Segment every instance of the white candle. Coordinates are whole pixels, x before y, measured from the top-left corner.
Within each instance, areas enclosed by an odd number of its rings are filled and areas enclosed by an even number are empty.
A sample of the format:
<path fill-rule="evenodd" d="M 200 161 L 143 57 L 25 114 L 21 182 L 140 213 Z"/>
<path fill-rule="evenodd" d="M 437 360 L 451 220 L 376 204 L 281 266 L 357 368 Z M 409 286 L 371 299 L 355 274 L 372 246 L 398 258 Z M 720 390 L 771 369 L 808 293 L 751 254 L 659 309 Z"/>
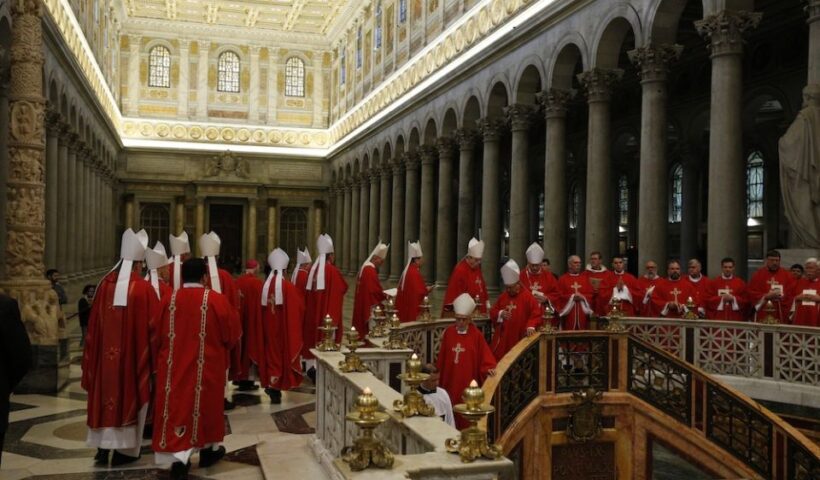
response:
<path fill-rule="evenodd" d="M 469 386 L 472 388 L 474 388 L 478 387 L 477 381 L 473 379 L 470 384 Z"/>
<path fill-rule="evenodd" d="M 416 353 L 414 353 L 411 355 L 411 359 L 416 360 L 418 359 L 418 355 L 417 357 Z"/>
<path fill-rule="evenodd" d="M 363 394 L 366 395 L 371 395 L 372 393 L 371 389 L 369 387 L 365 387 L 363 391 Z"/>

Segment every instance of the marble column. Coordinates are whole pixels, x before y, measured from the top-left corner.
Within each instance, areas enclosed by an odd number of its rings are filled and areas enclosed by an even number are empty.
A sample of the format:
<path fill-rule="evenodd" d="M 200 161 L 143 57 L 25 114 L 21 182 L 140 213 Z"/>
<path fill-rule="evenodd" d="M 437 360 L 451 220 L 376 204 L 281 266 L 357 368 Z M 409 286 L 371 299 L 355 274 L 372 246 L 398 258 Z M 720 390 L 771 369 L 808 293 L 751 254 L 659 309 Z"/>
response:
<path fill-rule="evenodd" d="M 57 185 L 57 194 L 58 200 L 56 208 L 57 216 L 57 257 L 54 267 L 66 273 L 69 260 L 68 256 L 69 232 L 68 214 L 69 180 L 69 144 L 71 140 L 71 134 L 66 124 L 62 124 L 60 134 L 59 153 L 57 173 L 58 180 Z"/>
<path fill-rule="evenodd" d="M 349 268 L 346 273 L 350 274 L 358 271 L 359 263 L 359 240 L 361 212 L 360 208 L 361 188 L 361 179 L 357 175 L 353 180 L 351 191 L 351 224 L 350 233 L 350 261 Z"/>
<path fill-rule="evenodd" d="M 139 112 L 140 80 L 140 58 L 141 36 L 137 35 L 129 35 L 129 50 L 128 73 L 128 105 L 126 112 L 126 116 L 138 116 Z"/>
<path fill-rule="evenodd" d="M 92 250 L 93 246 L 91 242 L 91 218 L 92 208 L 90 194 L 92 186 L 91 183 L 91 170 L 93 161 L 93 151 L 87 147 L 85 153 L 82 164 L 83 182 L 84 189 L 80 192 L 81 216 L 81 220 L 80 224 L 82 229 L 80 250 L 81 254 L 82 268 L 84 272 L 90 270 L 91 266 Z"/>
<path fill-rule="evenodd" d="M 707 271 L 718 271 L 722 257 L 733 257 L 737 262 L 736 274 L 743 279 L 746 275 L 746 201 L 746 164 L 743 153 L 742 134 L 743 32 L 758 25 L 763 14 L 743 11 L 723 11 L 695 22 L 698 32 L 710 42 L 712 67 L 709 150 L 709 180 L 707 236 Z"/>
<path fill-rule="evenodd" d="M 555 273 L 563 272 L 565 268 L 565 260 L 568 256 L 567 251 L 567 234 L 568 218 L 566 167 L 567 160 L 566 147 L 566 127 L 567 105 L 572 97 L 572 92 L 554 88 L 542 92 L 540 99 L 544 106 L 546 126 L 546 143 L 544 184 L 545 188 L 544 207 L 544 244 L 545 258 L 550 260 Z"/>
<path fill-rule="evenodd" d="M 505 123 L 500 119 L 484 118 L 478 124 L 483 137 L 483 168 L 481 218 L 481 238 L 485 243 L 485 248 L 481 266 L 488 291 L 494 293 L 499 290 L 499 263 L 502 245 L 501 213 L 500 209 L 501 203 L 498 183 L 500 176 L 500 144 L 502 132 L 506 128 Z M 465 244 L 459 248 L 466 248 Z"/>
<path fill-rule="evenodd" d="M 335 203 L 334 207 L 335 227 L 333 237 L 335 239 L 342 240 L 344 227 L 343 225 L 344 219 L 344 191 L 342 183 L 337 183 L 334 188 L 335 194 Z M 311 245 L 311 249 L 316 248 Z"/>
<path fill-rule="evenodd" d="M 199 54 L 197 76 L 197 104 L 196 115 L 199 120 L 207 119 L 208 115 L 208 81 L 209 59 L 210 42 L 200 40 L 198 43 L 198 50 Z"/>
<path fill-rule="evenodd" d="M 276 249 L 277 241 L 277 232 L 278 230 L 277 225 L 278 221 L 277 208 L 277 203 L 276 199 L 268 199 L 267 206 L 267 218 L 268 222 L 267 239 L 267 252 L 272 252 L 275 247 Z M 309 249 L 314 250 L 316 246 L 313 246 Z"/>
<path fill-rule="evenodd" d="M 77 239 L 78 215 L 77 192 L 78 194 L 78 163 L 77 154 L 80 147 L 79 137 L 73 133 L 71 139 L 69 146 L 67 184 L 68 182 L 67 201 L 67 258 L 66 273 L 74 273 L 78 271 Z"/>
<path fill-rule="evenodd" d="M 681 261 L 687 261 L 697 255 L 698 228 L 699 227 L 698 214 L 700 205 L 698 192 L 699 178 L 699 172 L 702 166 L 697 164 L 696 160 L 692 158 L 685 158 L 683 164 L 682 195 L 682 205 L 680 229 L 680 257 Z M 666 266 L 662 267 L 659 261 L 659 270 L 663 271 Z"/>
<path fill-rule="evenodd" d="M 379 240 L 380 199 L 380 191 L 381 169 L 377 168 L 372 168 L 368 179 L 370 183 L 369 200 L 368 241 L 368 245 L 370 249 L 374 248 Z M 369 249 L 366 254 L 369 254 Z"/>
<path fill-rule="evenodd" d="M 438 182 L 438 201 L 436 219 L 436 236 L 435 240 L 436 250 L 436 256 L 435 283 L 441 285 L 446 285 L 455 262 L 455 248 L 454 241 L 457 227 L 454 223 L 453 215 L 454 211 L 452 186 L 453 182 L 454 143 L 450 138 L 439 138 L 437 144 L 439 165 Z M 432 222 L 432 218 L 427 221 Z"/>
<path fill-rule="evenodd" d="M 370 212 L 369 214 L 370 200 L 370 193 L 369 172 L 363 172 L 360 178 L 359 199 L 359 221 L 357 225 L 359 229 L 358 234 L 358 247 L 357 254 L 358 260 L 356 270 L 358 273 L 358 268 L 365 260 L 370 251 L 369 240 L 368 242 Z"/>
<path fill-rule="evenodd" d="M 403 270 L 407 245 L 404 239 L 405 189 L 404 167 L 401 157 L 397 156 L 392 169 L 393 174 L 392 189 L 392 206 L 391 231 L 390 268 L 389 281 L 394 282 L 398 281 Z"/>
<path fill-rule="evenodd" d="M 196 209 L 195 228 L 194 237 L 195 238 L 191 239 L 192 243 L 197 243 L 197 250 L 196 254 L 201 256 L 201 251 L 199 253 L 198 240 L 205 232 L 205 197 L 201 196 L 196 196 Z"/>
<path fill-rule="evenodd" d="M 86 176 L 85 175 L 85 157 L 86 151 L 84 146 L 78 149 L 75 162 L 75 182 L 72 184 L 73 190 L 72 194 L 74 198 L 75 222 L 72 223 L 72 230 L 71 235 L 74 245 L 73 274 L 78 274 L 84 271 L 84 261 L 86 247 L 85 240 L 85 236 L 86 232 L 84 226 L 85 214 L 86 212 L 84 198 Z"/>
<path fill-rule="evenodd" d="M 267 105 L 267 124 L 271 125 L 276 122 L 277 110 L 278 86 L 277 79 L 278 74 L 277 69 L 279 50 L 278 48 L 269 47 L 268 52 Z M 341 231 L 340 231 L 335 234 L 340 235 Z"/>
<path fill-rule="evenodd" d="M 419 223 L 419 237 L 424 255 L 426 258 L 422 265 L 421 272 L 428 285 L 434 281 L 435 259 L 437 250 L 436 243 L 436 209 L 435 202 L 436 192 L 435 173 L 437 149 L 431 146 L 422 146 L 420 154 L 421 160 L 420 214 Z"/>
<path fill-rule="evenodd" d="M 314 57 L 313 63 L 314 65 L 314 87 L 312 92 L 306 92 L 311 98 L 313 106 L 313 121 L 312 126 L 315 128 L 324 128 L 323 108 L 324 90 L 324 76 L 323 63 L 324 51 L 313 51 Z"/>
<path fill-rule="evenodd" d="M 248 118 L 251 123 L 257 123 L 260 110 L 259 106 L 260 76 L 260 70 L 259 59 L 260 47 L 252 44 L 249 48 L 250 64 L 250 77 L 248 95 L 249 100 L 248 113 Z"/>
<path fill-rule="evenodd" d="M 95 213 L 93 223 L 95 239 L 94 260 L 94 269 L 103 268 L 104 264 L 103 245 L 103 226 L 104 226 L 102 214 L 105 207 L 102 196 L 102 181 L 101 177 L 103 167 L 102 163 L 98 163 L 93 176 L 94 188 L 94 199 Z M 168 239 L 162 239 L 164 245 Z"/>
<path fill-rule="evenodd" d="M 351 244 L 352 238 L 351 232 L 352 228 L 352 184 L 349 180 L 344 186 L 343 227 L 343 254 L 342 271 L 346 273 L 350 271 L 352 254 Z"/>
<path fill-rule="evenodd" d="M 665 270 L 665 261 L 667 257 L 668 193 L 668 169 L 666 157 L 666 143 L 668 126 L 667 115 L 667 80 L 668 64 L 679 57 L 682 47 L 677 45 L 650 45 L 628 52 L 630 60 L 638 67 L 642 86 L 641 134 L 640 149 L 640 167 L 638 197 L 638 240 L 639 266 L 650 260 L 656 261 L 661 271 Z"/>
<path fill-rule="evenodd" d="M 526 264 L 525 251 L 530 243 L 529 228 L 530 219 L 529 208 L 529 197 L 528 132 L 532 117 L 533 109 L 530 105 L 517 104 L 506 108 L 505 112 L 509 120 L 512 134 L 512 144 L 510 202 L 510 226 L 509 257 L 513 259 L 521 266 Z"/>
<path fill-rule="evenodd" d="M 182 234 L 181 233 L 185 228 L 185 196 L 179 196 L 175 198 L 174 211 L 174 227 L 171 234 L 176 236 Z M 167 239 L 162 239 L 164 243 L 170 241 Z M 170 254 L 170 250 L 168 250 L 169 256 Z"/>
<path fill-rule="evenodd" d="M 125 220 L 124 221 L 125 225 L 124 226 L 125 229 L 131 228 L 132 230 L 136 229 L 135 214 L 135 200 L 133 194 L 127 194 L 123 196 Z M 197 240 L 191 239 L 195 242 Z"/>
<path fill-rule="evenodd" d="M 401 242 L 392 243 L 391 236 L 391 220 L 392 208 L 391 201 L 392 197 L 391 184 L 391 179 L 393 172 L 390 165 L 385 165 L 381 170 L 381 185 L 379 191 L 380 195 L 379 216 L 379 235 L 382 241 L 391 245 L 390 250 L 392 255 L 392 250 L 397 249 L 401 250 Z M 383 264 L 380 270 L 380 278 L 386 280 L 391 272 L 391 263 L 389 258 Z"/>
<path fill-rule="evenodd" d="M 179 39 L 179 79 L 177 87 L 178 102 L 177 103 L 177 115 L 183 119 L 187 119 L 189 115 L 189 86 L 190 82 L 189 78 L 190 66 L 189 49 L 190 41 L 185 39 Z M 164 239 L 163 244 L 169 240 Z"/>
<path fill-rule="evenodd" d="M 600 251 L 607 258 L 611 256 L 612 236 L 612 220 L 614 213 L 614 200 L 611 169 L 610 147 L 611 143 L 610 102 L 611 86 L 622 77 L 622 70 L 608 70 L 596 68 L 577 75 L 586 92 L 589 110 L 587 136 L 587 183 L 585 248 L 587 252 Z"/>
<path fill-rule="evenodd" d="M 475 151 L 476 132 L 468 129 L 459 129 L 456 133 L 459 150 L 459 161 L 457 229 L 456 252 L 466 252 L 467 244 L 471 238 L 477 236 L 475 230 L 475 184 L 474 180 L 475 174 L 475 165 L 474 161 Z"/>
<path fill-rule="evenodd" d="M 257 259 L 258 255 L 257 242 L 257 197 L 248 198 L 248 215 L 247 238 L 247 259 Z"/>
<path fill-rule="evenodd" d="M 405 243 L 410 242 L 414 242 L 420 240 L 419 235 L 419 174 L 420 160 L 418 152 L 409 152 L 405 157 L 406 172 L 405 175 L 405 194 L 404 235 Z M 423 253 L 425 256 L 429 254 L 422 246 Z"/>
<path fill-rule="evenodd" d="M 59 113 L 49 110 L 46 114 L 46 160 L 45 169 L 46 173 L 45 198 L 45 213 L 46 217 L 45 234 L 45 268 L 57 268 L 57 246 L 58 238 L 57 234 L 58 216 L 58 182 L 60 182 L 58 165 L 59 159 L 59 132 L 61 127 Z"/>

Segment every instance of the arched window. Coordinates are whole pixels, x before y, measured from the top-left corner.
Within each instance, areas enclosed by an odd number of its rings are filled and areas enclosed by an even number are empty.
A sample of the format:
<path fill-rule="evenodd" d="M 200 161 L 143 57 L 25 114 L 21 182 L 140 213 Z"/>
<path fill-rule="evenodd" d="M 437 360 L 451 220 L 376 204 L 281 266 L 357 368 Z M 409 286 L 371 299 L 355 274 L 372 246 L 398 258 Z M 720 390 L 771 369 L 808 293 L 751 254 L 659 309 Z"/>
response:
<path fill-rule="evenodd" d="M 305 83 L 304 72 L 305 68 L 302 60 L 297 57 L 290 57 L 286 63 L 286 80 L 285 95 L 293 97 L 304 97 L 304 81 Z"/>
<path fill-rule="evenodd" d="M 399 23 L 405 23 L 407 19 L 407 0 L 399 0 L 399 8 L 398 13 L 399 19 Z"/>
<path fill-rule="evenodd" d="M 344 86 L 346 79 L 346 47 L 342 46 L 340 50 L 340 84 Z"/>
<path fill-rule="evenodd" d="M 581 201 L 580 192 L 577 186 L 577 183 L 575 183 L 571 186 L 570 193 L 570 201 L 569 222 L 570 228 L 574 229 L 578 227 L 579 222 L 580 212 L 580 205 Z"/>
<path fill-rule="evenodd" d="M 362 28 L 360 25 L 357 30 L 356 45 L 356 67 L 357 69 L 361 68 L 363 63 L 362 40 Z"/>
<path fill-rule="evenodd" d="M 169 205 L 162 203 L 142 203 L 140 206 L 140 224 L 146 231 L 151 239 L 167 239 L 170 232 L 170 218 Z"/>
<path fill-rule="evenodd" d="M 751 153 L 747 158 L 746 179 L 747 213 L 747 218 L 760 218 L 764 216 L 763 205 L 764 173 L 764 160 L 761 152 L 756 150 Z"/>
<path fill-rule="evenodd" d="M 675 164 L 672 169 L 670 194 L 669 213 L 669 221 L 672 223 L 677 223 L 681 222 L 682 204 L 682 188 L 683 172 L 681 164 Z"/>
<path fill-rule="evenodd" d="M 163 46 L 154 46 L 149 53 L 149 87 L 159 87 L 170 88 L 170 53 L 168 49 Z"/>
<path fill-rule="evenodd" d="M 376 3 L 375 16 L 375 26 L 374 45 L 374 49 L 378 49 L 381 48 L 382 42 L 382 4 L 380 0 Z"/>
<path fill-rule="evenodd" d="M 217 90 L 223 92 L 238 93 L 240 90 L 239 84 L 240 70 L 240 63 L 238 55 L 231 51 L 226 51 L 219 56 L 218 61 L 218 77 Z"/>
<path fill-rule="evenodd" d="M 629 192 L 628 181 L 626 175 L 622 175 L 619 179 L 618 185 L 619 219 L 620 226 L 626 227 L 629 222 Z"/>

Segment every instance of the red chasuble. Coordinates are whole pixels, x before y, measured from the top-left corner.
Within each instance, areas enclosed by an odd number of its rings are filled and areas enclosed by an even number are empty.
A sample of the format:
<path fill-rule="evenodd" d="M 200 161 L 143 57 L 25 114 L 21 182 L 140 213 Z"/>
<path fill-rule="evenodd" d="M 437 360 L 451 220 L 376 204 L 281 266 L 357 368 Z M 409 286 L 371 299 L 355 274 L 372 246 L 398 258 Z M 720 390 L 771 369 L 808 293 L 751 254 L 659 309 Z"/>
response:
<path fill-rule="evenodd" d="M 697 281 L 688 275 L 683 277 L 694 289 L 697 295 L 692 298 L 698 306 L 701 314 L 705 314 L 705 306 L 708 295 L 708 291 L 711 280 L 703 274 Z"/>
<path fill-rule="evenodd" d="M 417 265 L 412 262 L 407 269 L 403 282 L 400 280 L 397 293 L 395 305 L 399 319 L 403 323 L 415 321 L 419 314 L 420 307 L 424 298 L 427 294 L 427 287 Z"/>
<path fill-rule="evenodd" d="M 588 328 L 588 316 L 593 313 L 592 309 L 593 289 L 586 274 L 577 274 L 565 273 L 558 280 L 558 308 L 557 313 L 561 320 L 561 330 L 584 330 Z M 573 296 L 576 292 L 583 297 L 583 300 L 573 300 Z"/>
<path fill-rule="evenodd" d="M 137 425 L 138 411 L 150 401 L 150 386 L 149 381 L 152 365 L 149 326 L 149 318 L 159 302 L 153 287 L 136 273 L 132 273 L 129 284 L 127 306 L 121 307 L 113 306 L 119 269 L 106 275 L 97 288 L 92 305 L 83 355 L 81 386 L 88 392 L 87 409 L 87 426 L 92 429 L 128 427 Z"/>
<path fill-rule="evenodd" d="M 640 297 L 635 299 L 635 304 L 638 310 L 638 315 L 645 317 L 650 317 L 655 318 L 660 317 L 660 310 L 656 309 L 654 304 L 648 300 L 644 303 L 646 299 L 646 294 L 649 289 L 664 281 L 660 276 L 653 278 L 655 279 L 650 279 L 645 276 L 638 277 L 638 283 L 640 287 Z"/>
<path fill-rule="evenodd" d="M 748 305 L 745 282 L 738 277 L 734 276 L 728 279 L 720 275 L 710 281 L 706 292 L 705 303 L 707 319 L 734 321 L 744 321 L 746 318 L 746 313 Z M 727 303 L 723 301 L 722 294 L 728 294 L 735 297 L 735 301 Z"/>
<path fill-rule="evenodd" d="M 382 302 L 386 298 L 379 280 L 376 268 L 368 262 L 362 269 L 358 279 L 355 295 L 352 324 L 359 333 L 360 338 L 364 338 L 369 332 L 369 323 L 371 311 L 373 306 Z"/>
<path fill-rule="evenodd" d="M 240 311 L 240 303 L 239 294 L 232 276 L 229 272 L 219 267 L 218 272 L 221 290 L 221 294 L 225 296 L 229 303 L 235 310 L 238 316 Z M 242 368 L 241 365 L 241 344 L 237 343 L 234 348 L 228 353 L 229 357 L 229 378 L 234 381 L 240 379 L 239 374 Z M 211 288 L 210 281 L 210 275 L 206 275 L 207 280 L 206 287 Z"/>
<path fill-rule="evenodd" d="M 519 293 L 512 297 L 505 289 L 490 310 L 490 318 L 494 323 L 494 328 L 491 348 L 496 359 L 499 360 L 522 339 L 526 336 L 527 328 L 536 328 L 541 325 L 542 307 L 529 291 L 522 286 Z M 503 311 L 511 312 L 511 318 L 504 320 L 500 316 Z"/>
<path fill-rule="evenodd" d="M 793 325 L 820 327 L 820 302 L 814 302 L 810 300 L 795 300 L 793 303 L 794 312 L 792 318 Z M 820 294 L 820 278 L 811 279 L 803 278 L 797 281 L 794 290 L 794 297 L 806 293 L 810 293 L 815 295 Z"/>
<path fill-rule="evenodd" d="M 679 318 L 685 313 L 684 306 L 690 296 L 694 301 L 697 297 L 697 292 L 693 286 L 687 281 L 681 278 L 676 280 L 666 279 L 656 284 L 656 288 L 652 293 L 650 299 L 654 309 L 658 311 L 660 317 L 666 317 Z M 681 305 L 679 311 L 670 306 L 671 302 L 675 302 Z"/>
<path fill-rule="evenodd" d="M 600 292 L 601 285 L 609 278 L 611 272 L 601 265 L 601 270 L 594 270 L 588 265 L 582 274 L 587 277 L 592 288 L 593 294 L 590 304 L 595 314 L 602 317 L 608 313 L 608 309 L 606 304 L 602 300 Z"/>
<path fill-rule="evenodd" d="M 523 288 L 529 290 L 533 295 L 537 291 L 547 297 L 547 301 L 555 308 L 558 295 L 558 288 L 557 281 L 552 273 L 543 268 L 537 275 L 532 275 L 526 267 L 520 274 L 520 281 Z"/>
<path fill-rule="evenodd" d="M 621 299 L 621 308 L 625 316 L 633 317 L 637 315 L 637 311 L 636 304 L 640 303 L 643 295 L 643 291 L 637 279 L 629 273 L 624 271 L 620 273 L 612 270 L 602 283 L 599 290 L 599 295 L 600 303 L 603 305 L 604 313 L 608 315 L 611 308 L 610 303 L 614 295 Z M 619 289 L 619 280 L 622 284 Z"/>
<path fill-rule="evenodd" d="M 487 306 L 488 296 L 485 283 L 480 266 L 473 270 L 464 258 L 455 267 L 452 272 L 448 282 L 448 286 L 444 296 L 442 312 L 442 318 L 450 318 L 453 316 L 452 309 L 452 303 L 457 297 L 463 293 L 469 294 L 471 298 L 479 297 L 479 303 L 476 307 L 483 313 L 487 314 Z"/>
<path fill-rule="evenodd" d="M 465 334 L 458 334 L 455 324 L 447 327 L 442 335 L 440 350 L 436 360 L 436 365 L 440 375 L 439 384 L 449 395 L 453 406 L 462 402 L 461 397 L 464 389 L 468 387 L 472 379 L 482 384 L 488 375 L 488 372 L 496 367 L 496 361 L 482 334 L 471 322 Z M 459 415 L 455 413 L 456 427 L 460 429 L 466 428 L 469 424 Z"/>
<path fill-rule="evenodd" d="M 768 268 L 764 266 L 755 273 L 748 285 L 747 289 L 751 311 L 754 316 L 754 321 L 761 321 L 765 318 L 767 314 L 764 309 L 766 301 L 762 298 L 773 289 L 782 289 L 783 295 L 782 300 L 771 300 L 775 308 L 773 316 L 778 319 L 779 323 L 786 323 L 791 306 L 793 295 L 793 290 L 794 280 L 790 272 L 781 268 L 772 273 Z"/>
<path fill-rule="evenodd" d="M 249 380 L 251 365 L 256 365 L 259 378 L 262 379 L 260 365 L 263 360 L 261 357 L 264 350 L 264 340 L 262 336 L 262 314 L 261 299 L 263 283 L 259 277 L 253 274 L 245 273 L 236 280 L 235 285 L 239 293 L 240 305 L 240 315 L 242 330 L 240 366 L 237 376 L 239 380 Z"/>
<path fill-rule="evenodd" d="M 160 339 L 155 393 L 153 438 L 152 447 L 155 452 L 175 453 L 222 441 L 224 436 L 224 421 L 223 402 L 227 353 L 240 341 L 241 327 L 238 314 L 225 296 L 205 288 L 180 288 L 174 295 L 164 298 L 158 309 Z M 207 311 L 201 310 L 204 304 Z"/>
<path fill-rule="evenodd" d="M 266 362 L 264 374 L 260 374 L 261 383 L 266 387 L 282 390 L 289 390 L 300 385 L 302 380 L 302 376 L 300 356 L 303 349 L 302 332 L 305 307 L 304 301 L 300 292 L 287 278 L 283 277 L 282 286 L 282 305 L 275 305 L 274 296 L 276 277 L 271 280 L 270 295 L 267 306 L 263 307 L 263 318 Z"/>
<path fill-rule="evenodd" d="M 157 335 L 158 325 L 156 316 L 152 314 L 149 319 L 149 328 L 151 351 L 151 358 L 154 363 L 152 369 L 152 373 L 156 374 L 156 368 L 155 359 L 157 358 L 158 340 Z M 161 279 L 158 279 L 159 293 L 158 299 L 156 305 L 165 297 L 169 295 L 173 292 L 173 287 L 170 283 L 166 282 Z M 148 422 L 152 421 L 149 415 Z M 150 285 L 150 280 L 147 281 Z"/>
<path fill-rule="evenodd" d="M 306 264 L 306 268 L 299 268 L 297 271 L 294 287 L 295 286 L 302 296 L 304 300 L 307 296 L 307 280 L 308 282 L 310 264 Z"/>
<path fill-rule="evenodd" d="M 342 311 L 344 299 L 348 286 L 341 273 L 332 263 L 326 261 L 325 268 L 325 290 L 316 290 L 316 284 L 319 274 L 318 267 L 314 276 L 312 290 L 308 290 L 305 302 L 306 306 L 305 318 L 303 326 L 303 341 L 302 356 L 306 359 L 313 359 L 314 357 L 309 350 L 315 347 L 318 341 L 319 335 L 318 327 L 322 324 L 324 317 L 329 314 L 332 318 L 336 327 L 335 336 L 335 341 L 340 344 L 343 333 Z"/>

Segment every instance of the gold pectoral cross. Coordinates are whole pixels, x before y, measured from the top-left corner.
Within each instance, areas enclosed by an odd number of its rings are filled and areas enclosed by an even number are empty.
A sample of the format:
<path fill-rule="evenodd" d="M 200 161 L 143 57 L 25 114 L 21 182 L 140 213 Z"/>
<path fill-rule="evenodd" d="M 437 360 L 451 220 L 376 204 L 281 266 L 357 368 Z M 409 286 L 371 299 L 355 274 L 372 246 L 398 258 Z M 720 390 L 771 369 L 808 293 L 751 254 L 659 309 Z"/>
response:
<path fill-rule="evenodd" d="M 460 341 L 452 350 L 455 354 L 454 364 L 458 364 L 459 362 L 459 357 L 462 352 L 467 351 L 460 345 Z"/>

